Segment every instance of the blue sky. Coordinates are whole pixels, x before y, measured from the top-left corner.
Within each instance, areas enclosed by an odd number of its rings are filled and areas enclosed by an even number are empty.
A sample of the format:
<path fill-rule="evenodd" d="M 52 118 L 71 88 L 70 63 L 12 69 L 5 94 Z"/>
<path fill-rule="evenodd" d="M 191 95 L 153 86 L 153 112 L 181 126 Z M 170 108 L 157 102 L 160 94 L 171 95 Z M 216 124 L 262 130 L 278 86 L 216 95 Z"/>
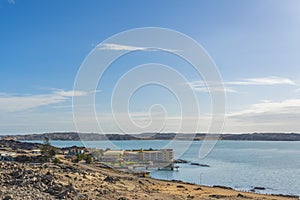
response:
<path fill-rule="evenodd" d="M 82 62 L 96 45 L 115 34 L 130 29 L 144 27 L 162 27 L 182 32 L 195 40 L 204 47 L 216 64 L 223 79 L 226 93 L 226 119 L 223 132 L 300 132 L 298 124 L 300 113 L 300 2 L 296 0 L 270 0 L 258 1 L 254 0 L 204 1 L 132 1 L 128 3 L 121 1 L 40 1 L 0 0 L 0 134 L 15 133 L 30 133 L 54 131 L 70 131 L 75 130 L 72 111 L 72 94 L 79 97 L 87 94 L 83 91 L 72 91 L 77 72 Z M 190 115 L 185 117 L 192 120 L 199 119 L 203 122 L 198 131 L 205 132 L 209 123 L 210 105 L 210 97 L 202 83 L 201 77 L 196 76 L 186 63 L 178 59 L 160 52 L 147 52 L 141 51 L 118 60 L 108 71 L 96 93 L 96 107 L 98 119 L 105 124 L 104 132 L 118 132 L 118 128 L 111 119 L 110 111 L 110 97 L 112 89 L 120 77 L 135 65 L 151 62 L 165 63 L 179 70 L 188 80 L 198 97 L 201 116 Z M 176 131 L 180 120 L 179 115 L 180 107 L 173 96 L 162 88 L 150 86 L 141 89 L 133 95 L 130 104 L 130 111 L 136 118 L 138 124 L 146 124 L 151 121 L 148 115 L 149 108 L 155 104 L 162 104 L 168 114 L 169 120 L 163 132 Z M 162 122 L 161 110 L 156 112 L 152 122 Z M 86 124 L 86 131 L 98 131 L 90 125 L 87 117 Z M 129 132 L 135 132 L 134 127 L 127 127 Z M 151 127 L 145 131 L 154 131 L 156 128 Z"/>

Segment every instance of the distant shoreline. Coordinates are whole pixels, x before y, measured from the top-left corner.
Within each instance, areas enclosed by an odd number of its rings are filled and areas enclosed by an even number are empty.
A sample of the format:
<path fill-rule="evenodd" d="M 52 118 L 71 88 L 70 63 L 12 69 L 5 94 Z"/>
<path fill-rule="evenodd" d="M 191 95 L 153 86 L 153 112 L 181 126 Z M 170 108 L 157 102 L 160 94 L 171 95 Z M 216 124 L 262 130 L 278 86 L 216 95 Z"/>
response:
<path fill-rule="evenodd" d="M 213 134 L 199 133 L 195 134 L 183 133 L 152 133 L 130 134 L 109 134 L 87 133 L 65 132 L 55 132 L 53 133 L 30 134 L 22 135 L 0 135 L 0 139 L 10 139 L 23 141 L 34 140 L 43 140 L 44 138 L 48 138 L 51 140 L 74 141 L 92 141 L 115 140 L 190 140 L 200 141 L 203 140 L 228 140 L 235 141 L 233 140 L 244 141 L 300 141 L 300 133 L 255 133 L 233 134 Z"/>

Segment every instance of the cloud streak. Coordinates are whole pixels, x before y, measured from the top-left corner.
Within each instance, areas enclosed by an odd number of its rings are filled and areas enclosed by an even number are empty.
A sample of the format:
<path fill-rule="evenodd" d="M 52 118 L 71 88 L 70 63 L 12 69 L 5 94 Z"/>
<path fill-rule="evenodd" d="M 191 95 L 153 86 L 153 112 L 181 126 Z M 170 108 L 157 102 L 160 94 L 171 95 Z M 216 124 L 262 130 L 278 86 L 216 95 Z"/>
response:
<path fill-rule="evenodd" d="M 288 78 L 272 76 L 268 76 L 270 77 L 265 77 L 251 78 L 241 79 L 237 81 L 229 81 L 221 83 L 208 82 L 206 83 L 203 81 L 197 81 L 189 82 L 190 86 L 196 91 L 203 92 L 219 92 L 234 93 L 238 93 L 238 91 L 233 87 L 242 86 L 265 86 L 280 85 L 284 85 L 297 86 L 298 84 L 294 81 Z"/>
<path fill-rule="evenodd" d="M 300 99 L 288 99 L 281 101 L 269 101 L 265 100 L 255 104 L 253 104 L 247 109 L 242 110 L 226 114 L 226 120 L 224 130 L 224 132 L 230 133 L 253 132 L 299 132 L 300 130 L 299 124 L 300 112 Z"/>
<path fill-rule="evenodd" d="M 300 115 L 300 99 L 286 99 L 288 100 L 280 101 L 281 102 L 271 101 L 265 100 L 259 103 L 255 104 L 254 104 L 248 109 L 234 113 L 229 116 L 234 117 L 235 117 L 247 115 L 268 114 L 280 114 L 287 113 L 292 114 L 290 113 L 295 113 Z"/>
<path fill-rule="evenodd" d="M 251 78 L 241 79 L 240 81 L 226 82 L 224 83 L 227 85 L 243 85 L 247 86 L 252 85 L 296 85 L 298 84 L 294 81 L 288 78 L 273 76 L 268 76 L 270 77 L 265 77 Z"/>
<path fill-rule="evenodd" d="M 214 83 L 214 84 L 209 83 L 207 84 L 206 85 L 204 81 L 196 81 L 188 83 L 193 90 L 195 91 L 208 93 L 211 92 L 220 92 L 233 93 L 237 93 L 237 91 L 231 87 L 225 86 L 221 84 L 223 83 L 218 84 Z"/>
<path fill-rule="evenodd" d="M 82 91 L 64 90 L 56 90 L 49 94 L 31 95 L 19 95 L 1 94 L 0 97 L 0 111 L 3 112 L 14 112 L 26 110 L 48 105 L 53 104 L 55 104 L 67 101 L 70 97 L 75 96 L 82 96 L 87 95 L 87 92 Z"/>
<path fill-rule="evenodd" d="M 59 95 L 59 96 L 68 97 L 84 96 L 85 96 L 89 93 L 84 91 L 80 91 L 68 90 L 69 91 L 63 90 L 57 90 L 53 93 Z"/>
<path fill-rule="evenodd" d="M 117 44 L 109 43 L 105 43 L 98 46 L 98 50 L 104 50 L 121 51 L 158 51 L 158 50 L 170 52 L 177 52 L 177 50 L 168 49 L 158 48 L 160 49 L 149 47 L 140 47 L 127 45 Z"/>

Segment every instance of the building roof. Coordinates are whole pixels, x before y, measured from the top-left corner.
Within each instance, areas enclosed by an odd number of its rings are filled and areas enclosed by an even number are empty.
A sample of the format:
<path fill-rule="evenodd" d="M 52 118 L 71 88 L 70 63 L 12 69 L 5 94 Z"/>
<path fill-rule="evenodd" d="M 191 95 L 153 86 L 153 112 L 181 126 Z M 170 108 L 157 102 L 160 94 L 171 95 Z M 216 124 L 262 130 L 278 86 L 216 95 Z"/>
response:
<path fill-rule="evenodd" d="M 116 156 L 123 155 L 124 154 L 124 150 L 109 150 L 107 151 L 106 151 L 103 153 L 105 157 L 106 156 Z"/>

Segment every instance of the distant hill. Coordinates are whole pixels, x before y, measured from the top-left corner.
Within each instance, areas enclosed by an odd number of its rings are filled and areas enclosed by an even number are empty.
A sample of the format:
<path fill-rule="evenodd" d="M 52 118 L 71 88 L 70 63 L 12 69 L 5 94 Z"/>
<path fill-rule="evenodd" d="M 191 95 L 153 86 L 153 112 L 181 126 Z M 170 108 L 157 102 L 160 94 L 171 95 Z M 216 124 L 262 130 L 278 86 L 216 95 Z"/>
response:
<path fill-rule="evenodd" d="M 57 132 L 55 133 L 29 134 L 25 135 L 6 135 L 0 136 L 0 139 L 4 139 L 25 140 L 42 140 L 46 137 L 52 140 L 99 140 L 107 140 L 105 139 L 114 140 L 170 140 L 174 139 L 179 140 L 203 140 L 207 135 L 207 139 L 233 140 L 239 140 L 262 141 L 300 141 L 300 134 L 296 133 L 260 133 L 238 134 L 223 134 L 218 138 L 218 134 L 211 134 L 199 133 L 195 134 L 183 133 L 178 134 L 174 133 L 155 133 L 129 134 L 109 134 L 87 133 L 65 132 Z"/>
<path fill-rule="evenodd" d="M 135 139 L 134 137 L 129 135 L 113 134 L 109 134 L 103 135 L 105 134 L 91 133 L 85 133 L 67 132 L 57 132 L 53 133 L 48 133 L 36 134 L 18 135 L 14 135 L 0 136 L 0 139 L 11 138 L 9 139 L 24 140 L 42 140 L 47 137 L 51 140 L 104 140 L 108 138 L 108 139 L 121 140 L 130 140 Z"/>
<path fill-rule="evenodd" d="M 250 134 L 225 134 L 221 136 L 222 138 L 222 140 L 247 140 L 266 141 L 300 141 L 300 134 L 296 133 L 254 133 Z"/>
<path fill-rule="evenodd" d="M 39 143 L 30 143 L 22 142 L 11 140 L 0 140 L 0 148 L 10 148 L 14 150 L 23 149 L 27 150 L 40 149 L 43 145 Z"/>

